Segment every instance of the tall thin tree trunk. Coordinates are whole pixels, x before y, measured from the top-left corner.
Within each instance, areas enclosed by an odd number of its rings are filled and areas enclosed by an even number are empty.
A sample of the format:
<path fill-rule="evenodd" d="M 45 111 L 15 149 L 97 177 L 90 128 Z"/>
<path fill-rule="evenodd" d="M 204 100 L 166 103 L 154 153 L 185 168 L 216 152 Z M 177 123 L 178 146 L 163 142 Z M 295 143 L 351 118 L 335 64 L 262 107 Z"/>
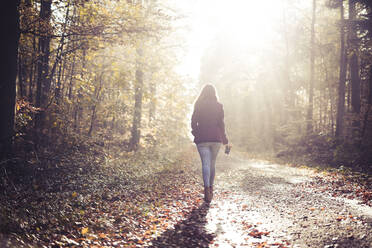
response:
<path fill-rule="evenodd" d="M 287 105 L 291 107 L 291 108 L 295 106 L 294 105 L 292 102 L 294 101 L 294 99 L 291 93 L 292 89 L 291 90 L 290 79 L 290 66 L 289 59 L 290 61 L 289 54 L 289 46 L 288 35 L 287 30 L 284 30 L 285 48 L 285 78 L 287 87 L 286 90 L 286 98 Z M 286 14 L 283 10 L 283 16 L 284 24 L 285 28 L 287 26 L 286 19 Z"/>
<path fill-rule="evenodd" d="M 55 94 L 56 104 L 58 105 L 60 104 L 61 92 L 61 84 L 62 68 L 62 63 L 60 63 L 58 71 L 57 81 L 55 89 Z"/>
<path fill-rule="evenodd" d="M 140 140 L 140 130 L 142 114 L 142 108 L 143 84 L 143 78 L 142 63 L 139 61 L 141 60 L 143 55 L 142 53 L 142 49 L 140 48 L 138 49 L 137 50 L 137 55 L 138 57 L 136 73 L 135 94 L 135 102 L 133 114 L 133 118 L 131 134 L 130 146 L 130 150 L 137 150 Z"/>
<path fill-rule="evenodd" d="M 74 125 L 74 130 L 78 133 L 80 133 L 81 122 L 83 118 L 83 107 L 81 104 L 83 96 L 81 87 L 79 87 L 77 93 L 77 97 L 75 103 Z M 80 76 L 83 80 L 85 78 L 84 71 L 85 73 L 86 65 L 86 57 L 87 49 L 84 47 L 82 51 L 82 57 L 81 64 L 82 62 Z"/>
<path fill-rule="evenodd" d="M 76 56 L 73 56 L 73 62 L 72 62 L 70 75 L 69 82 L 68 95 L 68 99 L 70 100 L 72 99 L 72 95 L 73 81 L 73 77 L 75 68 Z"/>
<path fill-rule="evenodd" d="M 368 100 L 368 104 L 372 105 L 372 67 L 370 68 L 369 77 L 369 91 Z"/>
<path fill-rule="evenodd" d="M 35 53 L 37 52 L 36 47 L 36 37 L 37 36 L 33 35 L 33 51 L 31 56 L 31 60 L 32 62 L 30 68 L 29 83 L 28 98 L 29 102 L 32 102 L 33 104 L 33 89 L 35 78 L 34 72 L 35 64 L 33 62 L 35 59 Z"/>
<path fill-rule="evenodd" d="M 70 101 L 72 98 L 73 79 L 73 78 L 75 71 L 76 56 L 71 56 L 73 57 L 73 61 L 72 63 L 70 72 L 69 77 L 69 83 L 67 92 L 67 96 Z M 76 24 L 77 22 L 76 13 L 77 9 L 75 5 L 73 5 L 73 12 L 71 20 L 72 23 Z M 71 43 L 69 42 L 73 48 L 75 47 L 74 36 L 73 36 L 69 39 L 72 39 Z M 67 79 L 67 74 L 66 77 Z"/>
<path fill-rule="evenodd" d="M 353 113 L 354 112 L 358 114 L 360 113 L 361 104 L 360 89 L 360 83 L 359 72 L 358 59 L 357 55 L 354 53 L 351 58 L 350 65 L 351 85 L 351 99 Z"/>
<path fill-rule="evenodd" d="M 39 56 L 37 65 L 38 71 L 37 83 L 36 106 L 39 107 L 45 107 L 48 100 L 50 87 L 50 81 L 48 77 L 49 73 L 49 67 L 50 45 L 50 34 L 51 30 L 49 30 L 50 26 L 51 10 L 52 0 L 41 0 L 40 15 L 41 22 L 44 22 L 40 25 L 46 27 L 42 30 L 42 34 L 39 38 Z M 36 126 L 38 129 L 42 129 L 44 115 L 42 110 L 41 113 L 36 116 Z"/>
<path fill-rule="evenodd" d="M 51 72 L 49 76 L 49 81 L 53 78 L 56 67 L 59 63 L 59 67 L 57 81 L 55 89 L 55 94 L 56 102 L 59 106 L 60 101 L 61 91 L 61 80 L 62 64 L 61 60 L 64 48 L 65 39 L 66 33 L 67 23 L 69 19 L 70 4 L 70 0 L 66 7 L 66 11 L 64 20 L 62 38 L 61 36 L 60 44 L 58 48 L 54 64 Z"/>
<path fill-rule="evenodd" d="M 63 99 L 65 95 L 64 93 L 65 91 L 66 84 L 65 84 L 67 80 L 66 79 L 66 74 L 67 68 L 66 70 L 67 64 L 67 60 L 69 59 L 65 57 L 63 61 L 63 63 L 61 63 L 62 69 L 61 74 L 58 76 L 61 77 L 57 80 L 60 80 L 60 101 L 63 100 Z M 70 48 L 70 41 L 67 45 L 67 50 L 71 49 Z M 57 84 L 58 86 L 58 83 Z"/>
<path fill-rule="evenodd" d="M 131 138 L 129 144 L 129 149 L 133 151 L 133 150 L 137 150 L 140 142 L 141 130 L 140 131 L 141 126 L 142 112 L 142 105 L 144 88 L 143 77 L 144 73 L 143 72 L 143 48 L 141 44 L 140 47 L 136 49 L 137 55 L 136 81 L 135 84 L 135 102 L 133 114 L 133 120 L 131 134 Z M 147 8 L 144 15 L 144 18 L 147 18 L 150 10 L 153 9 L 153 6 L 156 1 L 143 0 L 145 1 L 139 1 L 137 4 L 141 5 Z M 132 3 L 136 4 L 135 1 Z M 147 5 L 150 3 L 150 6 Z M 144 41 L 140 41 L 141 43 Z"/>
<path fill-rule="evenodd" d="M 149 122 L 150 126 L 152 124 L 154 119 L 155 119 L 156 111 L 156 91 L 157 89 L 156 84 L 153 80 L 150 85 L 151 102 L 149 112 Z"/>
<path fill-rule="evenodd" d="M 323 107 L 323 114 L 322 112 L 323 119 L 322 124 L 323 122 L 322 131 L 323 133 L 327 133 L 327 120 L 328 104 L 328 100 L 326 94 L 326 90 L 325 88 L 323 92 L 322 90 L 322 95 L 323 95 L 322 99 L 323 99 L 322 103 Z"/>
<path fill-rule="evenodd" d="M 313 0 L 312 13 L 311 34 L 311 41 L 310 62 L 310 72 L 309 93 L 309 98 L 307 114 L 307 133 L 309 134 L 313 132 L 313 105 L 314 92 L 315 62 L 315 31 L 316 11 L 316 0 Z"/>
<path fill-rule="evenodd" d="M 100 77 L 99 82 L 100 80 L 99 86 L 100 87 L 96 89 L 95 96 L 96 99 L 95 100 L 94 106 L 92 108 L 92 114 L 89 131 L 88 132 L 88 136 L 91 136 L 93 131 L 94 125 L 96 118 L 97 106 L 100 100 L 100 97 L 103 84 L 103 79 L 104 71 L 102 71 Z"/>
<path fill-rule="evenodd" d="M 328 130 L 329 128 L 331 134 L 334 135 L 334 126 L 335 128 L 334 121 L 334 98 L 332 92 L 333 87 L 331 85 L 329 77 L 329 72 L 326 64 L 325 63 L 325 59 L 324 55 L 320 50 L 320 53 L 322 57 L 322 62 L 325 75 L 325 81 L 327 85 L 326 90 L 328 91 L 328 95 L 324 91 L 324 98 L 326 103 L 325 106 L 325 122 L 323 123 L 326 123 L 326 118 L 328 117 Z"/>
<path fill-rule="evenodd" d="M 19 91 L 19 95 L 22 99 L 25 95 L 24 86 L 24 70 L 21 56 L 19 53 L 18 60 L 18 81 Z"/>
<path fill-rule="evenodd" d="M 285 102 L 286 106 L 285 121 L 289 122 L 289 123 L 296 119 L 296 114 L 294 110 L 295 108 L 295 96 L 293 86 L 291 81 L 290 72 L 290 54 L 289 41 L 287 27 L 287 6 L 282 9 L 283 23 L 283 27 L 284 31 L 283 33 L 285 44 L 285 66 L 284 70 L 285 90 Z M 298 129 L 300 129 L 300 125 L 298 125 Z"/>
<path fill-rule="evenodd" d="M 372 68 L 370 68 L 369 75 L 369 86 L 368 84 L 369 89 L 368 101 L 367 110 L 366 110 L 364 115 L 363 126 L 361 132 L 361 136 L 363 140 L 365 137 L 366 132 L 368 123 L 369 116 L 372 106 Z"/>
<path fill-rule="evenodd" d="M 13 0 L 3 2 L 0 9 L 0 28 L 4 34 L 1 41 L 0 52 L 1 50 L 0 63 L 0 111 L 1 115 L 0 122 L 0 159 L 8 157 L 11 153 L 12 141 L 14 130 L 15 104 L 16 90 L 17 60 L 18 54 L 18 49 L 20 32 L 19 27 L 19 13 L 18 8 L 20 1 Z"/>
<path fill-rule="evenodd" d="M 347 77 L 345 81 L 346 93 L 345 91 L 346 97 L 345 95 L 346 101 L 346 112 L 350 112 L 351 108 L 351 84 L 347 79 Z M 346 66 L 347 68 L 347 65 Z M 347 72 L 347 69 L 346 70 Z"/>
<path fill-rule="evenodd" d="M 332 93 L 331 89 L 332 89 L 329 85 L 328 90 L 329 94 L 330 110 L 330 117 L 331 129 L 331 133 L 333 136 L 335 132 L 335 128 L 334 111 L 334 106 L 335 104 L 333 100 L 334 99 Z"/>
<path fill-rule="evenodd" d="M 359 114 L 361 105 L 360 78 L 359 74 L 358 53 L 358 46 L 356 24 L 355 26 L 356 17 L 355 0 L 349 0 L 349 30 L 348 34 L 350 51 L 352 54 L 350 61 L 350 67 L 351 89 L 351 103 L 353 112 Z M 358 122 L 353 124 L 358 125 Z"/>
<path fill-rule="evenodd" d="M 319 105 L 319 109 L 318 107 L 319 115 L 319 125 L 318 132 L 322 132 L 323 126 L 323 104 L 324 106 L 323 102 L 322 93 L 321 91 L 319 94 L 319 101 L 318 99 Z"/>
<path fill-rule="evenodd" d="M 345 42 L 345 38 L 344 17 L 344 10 L 343 1 L 342 1 L 340 9 L 341 24 L 340 33 L 340 40 L 341 44 L 340 51 L 340 72 L 339 79 L 338 98 L 336 128 L 336 134 L 335 132 L 336 137 L 341 137 L 343 133 L 344 123 L 345 101 L 345 92 L 346 70 L 346 63 Z"/>

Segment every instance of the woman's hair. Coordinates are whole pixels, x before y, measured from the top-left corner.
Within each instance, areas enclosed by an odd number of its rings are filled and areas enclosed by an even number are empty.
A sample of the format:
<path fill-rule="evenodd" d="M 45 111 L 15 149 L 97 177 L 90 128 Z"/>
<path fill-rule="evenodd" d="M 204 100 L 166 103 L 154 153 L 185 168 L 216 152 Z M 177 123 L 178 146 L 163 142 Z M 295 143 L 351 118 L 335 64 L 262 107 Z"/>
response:
<path fill-rule="evenodd" d="M 218 103 L 218 99 L 215 87 L 211 84 L 206 84 L 201 91 L 201 92 L 196 101 L 194 107 L 197 108 L 202 104 L 208 102 Z"/>

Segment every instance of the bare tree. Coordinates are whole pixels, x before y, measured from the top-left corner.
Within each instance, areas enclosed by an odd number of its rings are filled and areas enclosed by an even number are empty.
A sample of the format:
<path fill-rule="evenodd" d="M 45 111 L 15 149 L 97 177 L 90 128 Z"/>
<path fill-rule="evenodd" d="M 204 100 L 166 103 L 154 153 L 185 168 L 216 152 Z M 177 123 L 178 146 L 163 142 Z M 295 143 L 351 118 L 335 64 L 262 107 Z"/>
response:
<path fill-rule="evenodd" d="M 345 42 L 345 28 L 344 24 L 345 20 L 344 15 L 344 10 L 343 1 L 341 1 L 340 10 L 340 18 L 341 20 L 340 27 L 340 72 L 339 79 L 338 98 L 337 119 L 336 124 L 336 130 L 335 134 L 337 138 L 338 137 L 342 136 L 343 130 L 344 119 L 345 105 L 345 91 L 346 71 L 346 67 L 347 59 L 346 61 Z"/>
<path fill-rule="evenodd" d="M 356 25 L 355 20 L 356 22 L 356 17 L 355 0 L 349 0 L 349 20 L 348 39 L 348 43 L 351 55 L 352 54 L 349 65 L 350 67 L 351 88 L 352 100 L 351 98 L 352 109 L 354 113 L 360 113 L 361 102 L 360 101 L 360 78 L 359 74 L 358 55 L 358 47 L 357 34 Z"/>
<path fill-rule="evenodd" d="M 313 0 L 312 13 L 311 34 L 311 41 L 310 62 L 310 72 L 309 93 L 309 98 L 307 114 L 307 132 L 308 134 L 312 132 L 313 130 L 313 108 L 314 102 L 313 104 L 314 92 L 314 83 L 315 63 L 315 31 L 316 11 L 316 0 Z"/>
<path fill-rule="evenodd" d="M 50 80 L 48 80 L 49 68 L 50 46 L 51 38 L 50 29 L 50 22 L 52 10 L 51 8 L 52 4 L 52 0 L 41 0 L 40 13 L 40 27 L 42 27 L 43 34 L 40 35 L 39 40 L 38 56 L 37 65 L 37 81 L 36 104 L 37 107 L 45 107 L 48 98 L 50 87 Z M 41 128 L 43 115 L 42 116 L 42 112 L 37 115 L 36 122 L 37 127 Z"/>

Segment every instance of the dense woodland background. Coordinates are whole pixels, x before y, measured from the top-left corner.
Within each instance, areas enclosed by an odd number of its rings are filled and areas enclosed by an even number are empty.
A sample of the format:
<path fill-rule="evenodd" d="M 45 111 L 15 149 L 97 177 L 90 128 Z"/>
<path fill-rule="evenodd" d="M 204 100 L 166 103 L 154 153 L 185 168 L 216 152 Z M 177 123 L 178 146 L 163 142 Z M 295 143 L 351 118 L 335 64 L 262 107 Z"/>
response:
<path fill-rule="evenodd" d="M 43 154 L 63 154 L 75 147 L 88 145 L 119 148 L 123 152 L 142 150 L 154 151 L 171 150 L 190 142 L 189 117 L 198 88 L 192 80 L 176 72 L 175 68 L 182 58 L 182 36 L 177 32 L 184 27 L 176 22 L 185 17 L 168 1 L 150 1 L 22 0 L 9 3 L 2 11 L 6 19 L 3 51 L 1 81 L 1 146 L 3 161 L 33 161 Z M 215 84 L 225 108 L 228 135 L 235 148 L 254 153 L 270 152 L 287 159 L 306 158 L 319 163 L 347 166 L 369 170 L 372 159 L 372 87 L 371 26 L 372 2 L 367 0 L 350 0 L 346 1 L 312 0 L 312 9 L 300 10 L 301 1 L 288 0 L 282 14 L 281 28 L 277 30 L 277 40 L 265 51 L 255 51 L 241 45 L 228 27 L 222 28 L 204 54 L 200 71 L 200 85 L 210 82 Z M 251 39 L 255 39 L 255 34 L 250 34 Z"/>
<path fill-rule="evenodd" d="M 179 66 L 185 59 L 185 48 L 190 20 L 178 5 L 180 0 L 12 0 L 3 2 L 0 11 L 1 46 L 0 70 L 0 247 L 61 247 L 98 245 L 108 247 L 126 246 L 139 247 L 155 238 L 158 233 L 173 234 L 169 227 L 176 224 L 182 229 L 181 216 L 191 213 L 189 220 L 193 226 L 204 214 L 194 210 L 200 205 L 200 176 L 195 173 L 197 155 L 190 132 L 190 119 L 194 101 L 202 85 L 209 83 L 214 84 L 224 105 L 226 129 L 233 151 L 250 158 L 273 159 L 296 165 L 335 166 L 337 172 L 359 171 L 350 181 L 334 175 L 326 189 L 334 196 L 349 192 L 348 198 L 358 197 L 366 204 L 371 204 L 370 179 L 372 156 L 372 0 L 283 0 L 273 40 L 266 40 L 253 31 L 244 29 L 244 23 L 232 13 L 216 17 L 225 25 L 212 27 L 217 31 L 202 56 L 199 79 L 180 73 Z M 193 237 L 195 242 L 209 242 L 210 235 L 197 237 L 186 232 L 186 237 Z M 246 40 L 267 42 L 263 49 L 255 49 Z M 257 20 L 256 30 L 267 27 Z M 355 235 L 346 240 L 359 242 Z M 272 12 L 262 12 L 263 17 Z M 177 233 L 172 238 L 180 240 Z M 341 223 L 338 216 L 335 223 Z"/>
<path fill-rule="evenodd" d="M 185 80 L 174 73 L 173 69 L 177 63 L 175 47 L 179 47 L 179 42 L 169 35 L 175 30 L 170 24 L 179 18 L 175 12 L 160 2 L 112 1 L 33 1 L 20 1 L 18 8 L 19 16 L 19 43 L 17 59 L 17 78 L 12 90 L 16 88 L 15 119 L 14 128 L 2 129 L 2 139 L 12 140 L 14 156 L 26 149 L 28 158 L 34 157 L 39 149 L 67 149 L 79 143 L 94 142 L 102 146 L 116 145 L 127 151 L 137 150 L 139 146 L 147 148 L 167 146 L 179 142 L 187 134 L 185 118 L 189 110 L 187 106 L 192 100 L 185 89 Z M 5 108 L 14 109 L 10 101 Z M 8 118 L 2 121 L 10 124 L 9 118 L 13 118 L 9 114 Z M 8 97 L 9 93 L 1 92 Z"/>
<path fill-rule="evenodd" d="M 287 159 L 302 158 L 296 161 L 311 161 L 321 164 L 342 165 L 369 170 L 372 159 L 372 122 L 371 112 L 372 94 L 371 39 L 372 25 L 371 21 L 372 1 L 333 1 L 313 0 L 311 9 L 301 9 L 303 1 L 286 1 L 282 16 L 280 27 L 277 31 L 276 40 L 265 50 L 256 50 L 247 46 L 242 49 L 241 41 L 235 37 L 229 26 L 221 31 L 203 57 L 200 77 L 202 82 L 210 81 L 215 83 L 219 90 L 221 100 L 225 105 L 226 119 L 228 130 L 234 144 L 252 153 L 275 152 L 277 156 Z M 248 35 L 248 39 L 255 39 L 255 33 Z"/>

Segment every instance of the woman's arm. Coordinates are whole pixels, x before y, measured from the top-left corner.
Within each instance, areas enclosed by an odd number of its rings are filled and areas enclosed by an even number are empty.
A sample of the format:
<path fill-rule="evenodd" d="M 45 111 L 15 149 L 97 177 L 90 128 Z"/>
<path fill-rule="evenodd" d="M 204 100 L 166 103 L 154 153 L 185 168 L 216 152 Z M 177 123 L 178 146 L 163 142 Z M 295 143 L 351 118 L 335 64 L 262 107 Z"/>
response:
<path fill-rule="evenodd" d="M 228 142 L 227 136 L 225 131 L 224 116 L 224 111 L 222 103 L 221 105 L 220 116 L 218 124 L 220 128 L 221 132 L 222 139 L 222 143 L 225 145 L 229 143 Z"/>
<path fill-rule="evenodd" d="M 196 135 L 196 132 L 198 124 L 197 116 L 197 112 L 194 110 L 196 109 L 194 109 L 191 120 L 191 126 L 192 130 L 191 132 L 195 138 Z"/>

